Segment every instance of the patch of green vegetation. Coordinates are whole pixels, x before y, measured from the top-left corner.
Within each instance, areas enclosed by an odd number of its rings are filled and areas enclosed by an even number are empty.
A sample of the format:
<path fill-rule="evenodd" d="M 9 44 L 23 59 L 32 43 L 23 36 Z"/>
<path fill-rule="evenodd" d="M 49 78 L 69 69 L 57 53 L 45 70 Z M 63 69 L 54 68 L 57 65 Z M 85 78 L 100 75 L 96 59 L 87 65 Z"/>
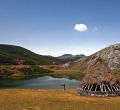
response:
<path fill-rule="evenodd" d="M 16 62 L 11 58 L 7 56 L 0 56 L 0 64 L 7 65 L 16 65 Z"/>
<path fill-rule="evenodd" d="M 83 78 L 84 74 L 82 73 L 76 73 L 64 74 L 65 73 L 61 74 L 63 73 L 59 74 L 54 74 L 53 72 L 52 76 L 55 77 L 69 77 L 67 78 L 72 79 L 81 80 Z"/>

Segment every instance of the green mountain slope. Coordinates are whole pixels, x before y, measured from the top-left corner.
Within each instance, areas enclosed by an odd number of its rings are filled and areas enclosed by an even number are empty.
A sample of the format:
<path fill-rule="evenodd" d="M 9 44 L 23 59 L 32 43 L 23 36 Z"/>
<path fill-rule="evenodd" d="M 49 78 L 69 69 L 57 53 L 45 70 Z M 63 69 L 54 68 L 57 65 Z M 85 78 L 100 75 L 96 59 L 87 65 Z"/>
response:
<path fill-rule="evenodd" d="M 0 44 L 0 65 L 12 65 L 10 64 L 14 65 L 18 64 L 33 65 L 35 64 L 42 65 L 40 64 L 47 65 L 45 64 L 49 65 L 54 63 L 58 64 L 62 62 L 56 58 L 49 56 L 45 56 L 36 54 L 31 51 L 19 46 L 10 45 Z"/>

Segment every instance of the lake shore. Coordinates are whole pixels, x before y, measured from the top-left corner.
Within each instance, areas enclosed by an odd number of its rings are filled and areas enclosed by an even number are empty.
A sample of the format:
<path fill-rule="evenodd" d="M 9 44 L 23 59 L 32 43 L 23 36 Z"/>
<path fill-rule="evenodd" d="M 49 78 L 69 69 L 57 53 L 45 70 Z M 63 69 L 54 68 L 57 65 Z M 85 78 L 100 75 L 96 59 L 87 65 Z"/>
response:
<path fill-rule="evenodd" d="M 61 89 L 0 89 L 0 110 L 89 110 L 118 110 L 120 109 L 119 104 L 120 106 L 120 97 L 108 97 L 104 98 L 92 97 L 78 96 L 77 93 L 76 89 L 67 89 L 65 92 Z"/>

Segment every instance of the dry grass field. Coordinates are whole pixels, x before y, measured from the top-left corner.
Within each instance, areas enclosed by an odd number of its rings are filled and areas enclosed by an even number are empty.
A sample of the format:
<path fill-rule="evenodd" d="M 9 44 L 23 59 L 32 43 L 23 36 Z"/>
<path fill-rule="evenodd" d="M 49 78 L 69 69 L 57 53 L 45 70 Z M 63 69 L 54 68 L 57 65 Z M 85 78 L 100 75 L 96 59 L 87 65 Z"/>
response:
<path fill-rule="evenodd" d="M 53 89 L 53 90 L 48 89 L 44 90 L 38 89 L 1 89 L 0 92 L 0 110 L 120 110 L 120 97 L 109 97 L 105 98 L 91 97 L 77 96 L 76 90 L 74 89 L 72 89 L 66 90 L 65 94 L 64 91 L 60 89 Z"/>

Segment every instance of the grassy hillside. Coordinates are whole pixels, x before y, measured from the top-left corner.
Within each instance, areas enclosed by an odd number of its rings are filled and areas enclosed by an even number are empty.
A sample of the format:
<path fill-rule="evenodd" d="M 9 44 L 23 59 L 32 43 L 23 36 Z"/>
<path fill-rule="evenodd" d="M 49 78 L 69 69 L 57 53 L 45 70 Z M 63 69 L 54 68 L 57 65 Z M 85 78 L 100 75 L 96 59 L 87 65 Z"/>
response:
<path fill-rule="evenodd" d="M 37 89 L 39 90 L 27 89 L 1 89 L 0 92 L 0 110 L 120 110 L 120 97 L 109 97 L 105 98 L 93 97 L 77 96 L 77 91 L 73 89 L 69 90 L 71 89 L 66 90 L 65 94 L 64 91 L 62 89 L 52 90 L 43 90 Z"/>
<path fill-rule="evenodd" d="M 48 64 L 47 65 L 55 63 L 58 64 L 62 62 L 56 58 L 48 56 L 44 56 L 33 53 L 33 52 L 22 47 L 17 46 L 9 45 L 0 44 L 0 65 L 14 65 L 18 64 L 31 65 L 37 64 L 38 65 L 44 64 L 44 65 Z"/>

